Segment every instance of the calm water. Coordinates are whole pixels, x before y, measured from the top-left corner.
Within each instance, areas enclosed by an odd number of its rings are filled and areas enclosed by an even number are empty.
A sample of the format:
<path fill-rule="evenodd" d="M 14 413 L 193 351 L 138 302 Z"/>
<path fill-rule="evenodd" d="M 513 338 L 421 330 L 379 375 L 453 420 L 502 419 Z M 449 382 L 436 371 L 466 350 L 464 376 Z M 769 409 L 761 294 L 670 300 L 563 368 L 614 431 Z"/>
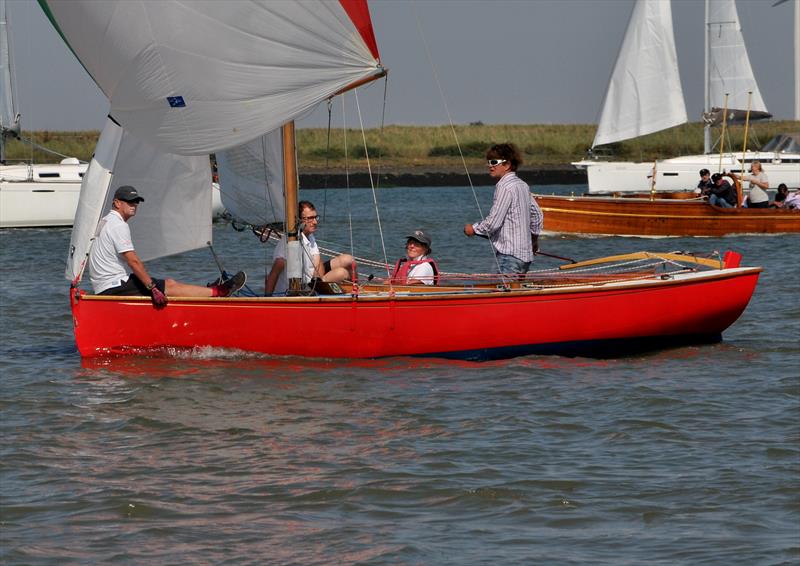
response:
<path fill-rule="evenodd" d="M 798 236 L 670 239 L 544 237 L 542 251 L 576 259 L 644 249 L 701 251 L 734 249 L 765 270 L 750 307 L 719 344 L 675 349 L 608 361 L 530 356 L 501 362 L 473 363 L 399 358 L 375 361 L 284 359 L 203 351 L 194 355 L 82 361 L 73 344 L 63 269 L 69 230 L 16 230 L 0 232 L 2 343 L 0 347 L 0 451 L 0 561 L 5 564 L 123 563 L 278 564 L 787 564 L 800 562 L 800 371 L 798 361 Z M 378 196 L 389 259 L 401 254 L 406 231 L 421 226 L 432 233 L 434 253 L 445 270 L 490 269 L 488 243 L 462 237 L 461 226 L 478 217 L 469 188 L 383 190 Z M 321 236 L 349 250 L 348 219 L 342 206 L 350 199 L 356 254 L 377 258 L 383 255 L 368 191 L 305 193 L 326 213 Z M 215 248 L 228 270 L 245 268 L 258 292 L 271 248 L 220 224 L 215 227 Z M 150 263 L 151 271 L 202 283 L 216 276 L 210 253 L 200 251 Z M 480 201 L 487 212 L 492 189 L 480 189 Z M 582 187 L 552 188 L 559 193 Z"/>

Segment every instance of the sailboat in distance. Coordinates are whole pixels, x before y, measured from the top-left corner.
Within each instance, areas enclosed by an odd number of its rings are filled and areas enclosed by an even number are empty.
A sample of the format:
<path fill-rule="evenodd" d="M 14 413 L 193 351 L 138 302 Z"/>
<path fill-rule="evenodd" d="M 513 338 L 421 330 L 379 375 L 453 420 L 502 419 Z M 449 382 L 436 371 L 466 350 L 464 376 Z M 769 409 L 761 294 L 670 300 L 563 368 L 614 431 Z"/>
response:
<path fill-rule="evenodd" d="M 355 264 L 353 279 L 333 290 L 302 283 L 293 120 L 326 99 L 385 75 L 365 0 L 278 2 L 270 0 L 207 2 L 112 0 L 41 1 L 54 24 L 111 102 L 111 112 L 84 183 L 70 246 L 66 272 L 76 341 L 82 357 L 210 347 L 284 355 L 338 358 L 365 358 L 412 355 L 475 359 L 501 358 L 530 353 L 599 354 L 721 340 L 721 333 L 739 317 L 751 299 L 761 268 L 740 266 L 737 254 L 711 257 L 643 253 L 599 259 L 520 277 L 473 274 L 443 274 L 438 285 L 403 286 L 388 278 L 360 281 Z M 131 226 L 138 253 L 144 260 L 204 246 L 211 240 L 210 219 L 195 187 L 208 153 L 224 154 L 221 172 L 243 170 L 235 164 L 247 146 L 279 138 L 283 165 L 271 184 L 280 184 L 290 292 L 284 297 L 171 298 L 165 308 L 156 309 L 147 297 L 95 296 L 79 288 L 99 218 L 119 184 L 138 184 L 149 203 Z M 149 164 L 149 177 L 142 178 L 142 164 Z M 476 320 L 490 332 L 475 331 Z M 245 174 L 232 177 L 245 186 Z"/>
<path fill-rule="evenodd" d="M 14 81 L 12 47 L 9 35 L 10 23 L 7 13 L 6 0 L 0 0 L 0 228 L 63 226 L 72 225 L 78 199 L 82 177 L 88 165 L 75 158 L 64 158 L 59 163 L 43 164 L 27 163 L 8 163 L 6 152 L 8 141 L 19 138 L 21 133 L 21 117 L 17 108 L 17 99 Z"/>
<path fill-rule="evenodd" d="M 705 0 L 705 49 L 704 154 L 675 157 L 657 161 L 655 179 L 651 178 L 654 164 L 600 160 L 596 156 L 573 163 L 577 168 L 586 169 L 590 195 L 648 191 L 654 181 L 656 191 L 685 191 L 695 187 L 699 179 L 698 170 L 705 168 L 713 173 L 727 171 L 739 174 L 749 171 L 750 164 L 757 160 L 765 166 L 772 189 L 784 182 L 789 188 L 800 188 L 800 132 L 789 132 L 771 139 L 759 150 L 737 151 L 728 147 L 723 154 L 711 153 L 711 126 L 720 124 L 724 113 L 728 123 L 743 123 L 749 108 L 751 121 L 771 117 L 763 100 L 748 57 L 734 0 Z M 608 87 L 592 148 L 641 136 L 688 122 L 678 69 L 670 2 L 666 0 L 637 0 Z"/>

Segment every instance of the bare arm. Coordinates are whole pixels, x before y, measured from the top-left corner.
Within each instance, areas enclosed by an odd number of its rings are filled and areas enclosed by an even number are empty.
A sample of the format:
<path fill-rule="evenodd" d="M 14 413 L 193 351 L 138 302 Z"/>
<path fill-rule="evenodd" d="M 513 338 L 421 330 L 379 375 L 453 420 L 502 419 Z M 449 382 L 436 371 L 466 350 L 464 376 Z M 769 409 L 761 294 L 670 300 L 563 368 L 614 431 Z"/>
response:
<path fill-rule="evenodd" d="M 268 296 L 272 294 L 276 286 L 278 279 L 285 268 L 286 262 L 284 258 L 276 258 L 273 263 L 272 267 L 265 281 L 265 295 Z"/>
<path fill-rule="evenodd" d="M 134 250 L 130 250 L 132 251 L 124 252 L 121 254 L 127 263 L 132 273 L 147 287 L 149 288 L 155 283 L 149 275 L 142 262 Z"/>

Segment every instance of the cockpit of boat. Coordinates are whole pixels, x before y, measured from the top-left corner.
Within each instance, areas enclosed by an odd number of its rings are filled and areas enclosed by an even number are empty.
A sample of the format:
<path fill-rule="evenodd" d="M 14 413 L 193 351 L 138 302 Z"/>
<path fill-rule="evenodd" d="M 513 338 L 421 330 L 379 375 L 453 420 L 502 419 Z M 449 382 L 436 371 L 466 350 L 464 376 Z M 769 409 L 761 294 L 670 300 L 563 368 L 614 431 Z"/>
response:
<path fill-rule="evenodd" d="M 791 134 L 781 134 L 777 135 L 768 141 L 761 149 L 762 152 L 789 153 L 800 153 L 800 133 L 793 133 Z"/>

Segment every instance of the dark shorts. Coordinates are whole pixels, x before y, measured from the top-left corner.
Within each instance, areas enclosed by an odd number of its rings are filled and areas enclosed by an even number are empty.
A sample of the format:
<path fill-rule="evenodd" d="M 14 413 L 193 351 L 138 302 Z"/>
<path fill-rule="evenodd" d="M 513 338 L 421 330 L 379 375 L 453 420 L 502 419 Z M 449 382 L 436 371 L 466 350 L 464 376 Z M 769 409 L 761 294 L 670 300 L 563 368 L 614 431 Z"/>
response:
<path fill-rule="evenodd" d="M 331 269 L 331 262 L 332 261 L 328 260 L 323 263 L 324 271 L 326 273 L 328 273 Z"/>
<path fill-rule="evenodd" d="M 764 202 L 754 203 L 749 203 L 748 201 L 748 207 L 751 208 L 768 208 L 769 206 L 769 201 L 762 201 Z"/>
<path fill-rule="evenodd" d="M 131 274 L 127 280 L 117 287 L 113 287 L 98 294 L 103 295 L 139 296 L 151 296 L 150 292 L 135 274 Z M 151 278 L 155 283 L 157 288 L 163 293 L 165 293 L 165 282 L 163 279 Z"/>

